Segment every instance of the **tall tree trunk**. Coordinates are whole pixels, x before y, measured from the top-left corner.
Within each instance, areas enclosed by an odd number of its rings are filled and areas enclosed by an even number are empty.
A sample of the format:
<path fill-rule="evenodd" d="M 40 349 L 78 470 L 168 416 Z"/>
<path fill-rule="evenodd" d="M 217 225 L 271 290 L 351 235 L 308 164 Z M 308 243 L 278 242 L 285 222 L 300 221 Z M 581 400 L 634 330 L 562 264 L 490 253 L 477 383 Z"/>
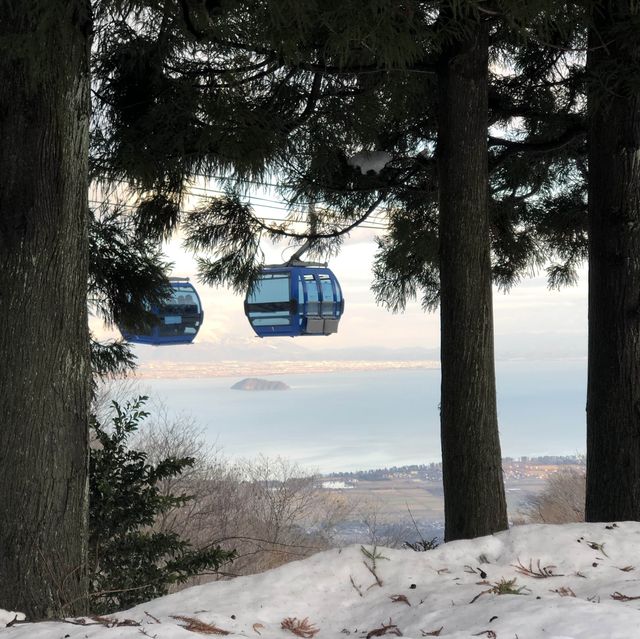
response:
<path fill-rule="evenodd" d="M 437 155 L 438 165 L 440 224 L 441 342 L 442 381 L 441 390 L 441 432 L 445 510 L 445 540 L 476 537 L 508 528 L 497 418 L 494 358 L 488 194 L 487 118 L 488 108 L 488 34 L 485 24 L 476 23 L 467 39 L 446 47 L 442 54 L 438 72 L 439 88 L 439 131 Z"/>
<path fill-rule="evenodd" d="M 0 529 L 0 608 L 25 612 L 32 619 L 75 614 L 86 606 L 86 571 L 88 435 L 89 363 L 86 296 L 87 282 L 87 192 L 89 93 L 88 62 L 90 15 L 89 0 L 22 0 L 0 4 Z"/>
<path fill-rule="evenodd" d="M 638 20 L 640 10 L 637 3 L 630 0 L 617 0 L 605 3 L 594 16 L 587 65 L 592 82 L 588 96 L 589 130 L 589 353 L 587 399 L 587 476 L 586 517 L 587 521 L 640 520 L 640 92 L 636 86 L 640 64 L 640 38 L 630 28 L 632 14 Z"/>

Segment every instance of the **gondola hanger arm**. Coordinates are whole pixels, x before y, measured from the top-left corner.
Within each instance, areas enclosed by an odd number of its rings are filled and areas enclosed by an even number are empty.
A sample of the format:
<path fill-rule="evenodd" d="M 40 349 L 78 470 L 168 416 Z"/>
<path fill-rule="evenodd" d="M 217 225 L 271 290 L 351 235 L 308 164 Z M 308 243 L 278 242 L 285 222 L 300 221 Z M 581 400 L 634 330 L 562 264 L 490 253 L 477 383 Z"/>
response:
<path fill-rule="evenodd" d="M 287 266 L 299 266 L 306 265 L 321 266 L 326 267 L 328 263 L 314 262 L 306 262 L 302 260 L 302 255 L 310 249 L 314 242 L 314 238 L 308 238 L 305 242 L 291 257 L 286 263 Z"/>

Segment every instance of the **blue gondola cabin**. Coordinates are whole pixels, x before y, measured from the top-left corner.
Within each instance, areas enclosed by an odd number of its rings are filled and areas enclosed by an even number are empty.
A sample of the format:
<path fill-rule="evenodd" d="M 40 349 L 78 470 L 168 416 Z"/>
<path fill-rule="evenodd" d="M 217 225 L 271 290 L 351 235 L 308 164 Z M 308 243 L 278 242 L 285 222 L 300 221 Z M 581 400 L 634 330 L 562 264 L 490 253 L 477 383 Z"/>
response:
<path fill-rule="evenodd" d="M 155 320 L 146 331 L 136 331 L 123 326 L 118 327 L 126 341 L 134 343 L 154 345 L 171 345 L 188 344 L 193 342 L 203 322 L 203 311 L 201 301 L 195 288 L 186 279 L 170 278 L 171 295 L 162 306 L 152 306 L 150 310 Z"/>
<path fill-rule="evenodd" d="M 339 322 L 344 310 L 344 301 L 339 283 L 334 275 L 327 267 L 307 266 L 283 266 L 265 267 L 246 297 L 244 306 L 246 315 L 254 331 L 259 337 L 278 336 L 289 336 L 328 335 L 337 332 Z"/>

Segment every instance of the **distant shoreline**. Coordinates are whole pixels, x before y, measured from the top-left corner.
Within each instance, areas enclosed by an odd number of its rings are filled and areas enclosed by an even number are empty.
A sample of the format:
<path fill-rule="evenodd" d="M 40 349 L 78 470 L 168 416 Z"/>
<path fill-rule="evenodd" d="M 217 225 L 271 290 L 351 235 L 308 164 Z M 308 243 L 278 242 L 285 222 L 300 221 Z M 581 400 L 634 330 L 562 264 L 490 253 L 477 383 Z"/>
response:
<path fill-rule="evenodd" d="M 267 377 L 271 376 L 312 374 L 338 372 L 370 372 L 400 370 L 440 370 L 440 362 L 435 360 L 397 361 L 368 361 L 346 360 L 304 361 L 285 360 L 281 361 L 225 361 L 213 363 L 173 362 L 151 362 L 142 364 L 136 369 L 135 379 L 182 379 L 205 378 L 244 377 L 252 376 Z"/>

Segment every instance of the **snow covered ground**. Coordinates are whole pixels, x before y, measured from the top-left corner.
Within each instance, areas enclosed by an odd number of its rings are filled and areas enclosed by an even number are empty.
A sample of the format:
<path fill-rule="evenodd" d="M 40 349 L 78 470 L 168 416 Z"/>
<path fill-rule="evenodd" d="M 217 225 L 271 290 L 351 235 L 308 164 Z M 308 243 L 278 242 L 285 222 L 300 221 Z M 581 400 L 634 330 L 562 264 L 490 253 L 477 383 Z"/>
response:
<path fill-rule="evenodd" d="M 614 524 L 576 524 L 560 526 L 522 526 L 496 535 L 469 541 L 453 542 L 427 552 L 354 546 L 327 551 L 258 575 L 191 588 L 103 619 L 69 620 L 65 622 L 19 623 L 0 629 L 0 639 L 193 639 L 199 636 L 251 637 L 257 639 L 282 639 L 298 637 L 335 638 L 407 637 L 415 639 L 432 636 L 454 639 L 481 637 L 500 639 L 631 639 L 640 637 L 640 523 L 626 522 Z M 1 626 L 16 618 L 13 613 L 0 611 Z"/>

